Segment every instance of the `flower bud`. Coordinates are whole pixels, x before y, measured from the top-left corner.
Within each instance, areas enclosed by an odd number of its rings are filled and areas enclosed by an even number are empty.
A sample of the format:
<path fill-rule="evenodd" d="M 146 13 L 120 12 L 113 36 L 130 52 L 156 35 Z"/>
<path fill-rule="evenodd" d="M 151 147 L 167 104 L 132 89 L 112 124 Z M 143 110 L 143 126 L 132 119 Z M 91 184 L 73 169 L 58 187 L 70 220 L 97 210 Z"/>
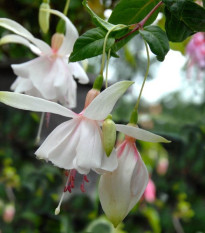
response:
<path fill-rule="evenodd" d="M 84 108 L 86 108 L 94 99 L 94 98 L 100 94 L 100 91 L 95 89 L 91 89 L 87 94 L 85 102 L 85 104 Z"/>
<path fill-rule="evenodd" d="M 48 2 L 47 3 L 43 2 L 44 3 L 41 3 L 39 10 L 39 23 L 40 27 L 43 32 L 43 33 L 47 33 L 49 29 L 49 27 L 50 13 L 47 11 L 44 10 L 49 10 L 50 8 L 50 6 Z"/>
<path fill-rule="evenodd" d="M 56 52 L 58 51 L 62 44 L 64 39 L 64 35 L 60 33 L 55 33 L 52 37 L 51 42 L 51 46 L 53 51 Z"/>
<path fill-rule="evenodd" d="M 8 206 L 7 204 L 4 210 L 3 216 L 3 220 L 8 223 L 12 222 L 13 219 L 15 214 L 15 209 L 14 205 L 10 204 Z"/>
<path fill-rule="evenodd" d="M 109 157 L 114 147 L 116 139 L 116 127 L 111 115 L 109 115 L 105 120 L 103 123 L 102 128 L 102 137 L 103 147 L 105 151 L 107 156 Z"/>

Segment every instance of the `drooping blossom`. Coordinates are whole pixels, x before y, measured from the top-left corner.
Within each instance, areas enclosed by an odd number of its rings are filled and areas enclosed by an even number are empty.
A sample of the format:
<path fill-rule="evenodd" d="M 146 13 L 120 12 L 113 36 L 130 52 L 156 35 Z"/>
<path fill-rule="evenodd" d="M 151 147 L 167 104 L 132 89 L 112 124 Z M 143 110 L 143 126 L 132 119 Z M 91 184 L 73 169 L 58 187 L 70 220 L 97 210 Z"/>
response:
<path fill-rule="evenodd" d="M 205 35 L 203 32 L 199 32 L 193 35 L 186 48 L 186 53 L 188 56 L 188 76 L 189 78 L 191 69 L 195 67 L 195 68 L 199 69 L 199 71 L 198 75 L 202 74 L 201 73 L 200 71 L 204 69 L 205 69 Z"/>
<path fill-rule="evenodd" d="M 43 41 L 36 38 L 27 30 L 15 21 L 5 18 L 0 18 L 0 26 L 5 28 L 15 33 L 4 36 L 0 41 L 0 45 L 10 43 L 18 43 L 26 46 L 39 57 L 24 63 L 16 65 L 12 65 L 13 72 L 18 76 L 10 88 L 17 93 L 23 93 L 53 101 L 58 102 L 67 107 L 71 108 L 76 106 L 76 90 L 77 86 L 74 78 L 79 79 L 79 83 L 83 84 L 88 83 L 88 78 L 85 72 L 79 63 L 68 63 L 68 58 L 73 49 L 73 45 L 78 37 L 78 33 L 75 27 L 65 15 L 55 10 L 50 10 L 49 12 L 59 16 L 66 22 L 66 31 L 65 35 L 58 33 L 54 34 L 51 41 L 51 47 Z"/>
<path fill-rule="evenodd" d="M 123 128 L 123 133 L 128 133 L 125 139 L 117 148 L 118 165 L 117 169 L 112 172 L 107 173 L 102 175 L 99 182 L 99 195 L 101 204 L 104 211 L 109 220 L 112 222 L 115 227 L 127 216 L 130 211 L 136 204 L 139 200 L 144 192 L 146 187 L 148 183 L 149 177 L 147 169 L 136 147 L 135 138 L 141 140 L 152 142 L 168 142 L 167 140 L 159 136 L 144 130 L 138 128 L 133 126 L 126 126 L 130 128 L 125 128 L 125 126 L 115 125 L 118 130 Z"/>
<path fill-rule="evenodd" d="M 116 102 L 119 98 L 133 82 L 127 81 L 122 81 L 111 86 L 95 97 L 94 100 L 86 98 L 93 102 L 85 103 L 86 106 L 81 113 L 78 114 L 56 103 L 39 98 L 12 92 L 0 92 L 0 102 L 2 102 L 13 107 L 28 110 L 42 112 L 48 112 L 72 118 L 74 118 L 61 124 L 48 136 L 40 147 L 35 153 L 40 158 L 50 161 L 55 165 L 61 168 L 68 170 L 76 169 L 80 174 L 88 174 L 91 169 L 101 174 L 107 171 L 112 171 L 116 169 L 117 165 L 117 159 L 114 150 L 109 157 L 106 156 L 103 148 L 101 139 L 102 133 L 101 127 L 102 122 L 112 110 Z"/>
<path fill-rule="evenodd" d="M 150 177 L 146 188 L 144 193 L 144 197 L 147 202 L 152 203 L 156 200 L 156 188 L 154 183 L 152 179 Z"/>

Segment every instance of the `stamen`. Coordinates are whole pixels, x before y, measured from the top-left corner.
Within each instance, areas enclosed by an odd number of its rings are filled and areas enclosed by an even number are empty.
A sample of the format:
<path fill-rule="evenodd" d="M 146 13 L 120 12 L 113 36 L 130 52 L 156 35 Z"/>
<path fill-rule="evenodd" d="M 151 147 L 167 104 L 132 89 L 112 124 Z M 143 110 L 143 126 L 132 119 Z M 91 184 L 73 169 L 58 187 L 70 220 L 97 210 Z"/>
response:
<path fill-rule="evenodd" d="M 66 184 L 64 188 L 64 190 L 61 196 L 61 198 L 57 207 L 55 210 L 55 215 L 58 215 L 60 212 L 61 203 L 62 203 L 64 196 L 67 190 L 69 191 L 69 187 L 68 189 L 69 185 L 69 182 L 71 173 L 70 171 L 67 179 Z"/>
<path fill-rule="evenodd" d="M 88 183 L 89 181 L 87 177 L 87 175 L 83 175 L 83 177 L 84 181 Z"/>
<path fill-rule="evenodd" d="M 86 191 L 84 185 L 84 180 L 80 186 L 81 191 L 84 193 Z"/>
<path fill-rule="evenodd" d="M 44 111 L 41 115 L 40 123 L 39 126 L 36 138 L 36 140 L 35 144 L 39 145 L 37 144 L 39 144 L 41 135 L 43 124 L 45 114 Z"/>

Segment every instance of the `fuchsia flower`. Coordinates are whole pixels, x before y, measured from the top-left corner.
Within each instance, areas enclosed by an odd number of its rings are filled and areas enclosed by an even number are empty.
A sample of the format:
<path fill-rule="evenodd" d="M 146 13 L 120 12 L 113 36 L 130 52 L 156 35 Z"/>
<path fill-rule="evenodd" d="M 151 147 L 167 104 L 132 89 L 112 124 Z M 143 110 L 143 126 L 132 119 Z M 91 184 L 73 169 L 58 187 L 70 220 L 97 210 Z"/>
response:
<path fill-rule="evenodd" d="M 150 177 L 146 188 L 144 193 L 144 197 L 147 202 L 151 203 L 155 201 L 156 199 L 156 188 L 154 183 Z"/>
<path fill-rule="evenodd" d="M 189 42 L 186 49 L 186 52 L 189 57 L 188 66 L 188 77 L 190 76 L 190 72 L 192 67 L 194 66 L 198 68 L 200 72 L 197 74 L 200 75 L 202 74 L 201 69 L 202 71 L 205 67 L 205 35 L 203 32 L 199 32 L 195 34 L 194 34 L 190 41 Z"/>
<path fill-rule="evenodd" d="M 102 175 L 99 182 L 99 195 L 101 204 L 104 211 L 109 220 L 113 223 L 115 227 L 126 217 L 130 210 L 134 207 L 141 197 L 144 192 L 146 187 L 148 183 L 149 177 L 147 169 L 136 147 L 135 142 L 135 138 L 141 140 L 152 142 L 168 142 L 167 140 L 159 136 L 144 130 L 138 128 L 133 126 L 128 125 L 129 133 L 128 130 L 122 130 L 130 136 L 126 136 L 124 141 L 117 147 L 118 165 L 116 170 Z M 119 130 L 119 125 L 117 125 L 118 130 Z M 126 126 L 120 126 L 124 128 Z"/>
<path fill-rule="evenodd" d="M 39 57 L 25 63 L 11 66 L 14 72 L 18 77 L 12 85 L 11 89 L 19 93 L 26 93 L 26 94 L 39 97 L 60 103 L 65 106 L 71 108 L 76 106 L 76 84 L 74 77 L 79 79 L 79 82 L 83 84 L 88 83 L 88 78 L 82 67 L 77 63 L 68 63 L 67 61 L 69 56 L 73 49 L 73 45 L 78 37 L 78 33 L 75 27 L 65 15 L 55 10 L 50 10 L 49 12 L 57 15 L 65 21 L 66 25 L 66 31 L 65 35 L 57 33 L 52 36 L 51 47 L 43 41 L 36 38 L 27 30 L 15 21 L 5 18 L 0 18 L 0 26 L 5 28 L 17 34 L 18 35 L 12 34 L 4 36 L 0 41 L 0 45 L 10 43 L 17 43 L 22 44 L 30 48 L 32 52 L 38 55 Z"/>

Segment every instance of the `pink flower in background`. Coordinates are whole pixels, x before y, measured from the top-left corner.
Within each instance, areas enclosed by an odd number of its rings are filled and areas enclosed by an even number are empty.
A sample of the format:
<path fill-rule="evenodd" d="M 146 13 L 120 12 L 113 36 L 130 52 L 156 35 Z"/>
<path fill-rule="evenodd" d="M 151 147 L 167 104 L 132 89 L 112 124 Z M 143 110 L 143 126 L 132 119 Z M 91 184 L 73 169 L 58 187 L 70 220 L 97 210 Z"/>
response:
<path fill-rule="evenodd" d="M 15 215 L 15 209 L 14 205 L 10 204 L 8 205 L 6 205 L 3 213 L 3 220 L 7 223 L 8 223 L 12 222 Z"/>
<path fill-rule="evenodd" d="M 52 38 L 51 47 L 45 42 L 34 37 L 32 34 L 19 24 L 12 20 L 5 18 L 0 18 L 0 26 L 5 28 L 15 33 L 4 36 L 0 41 L 0 45 L 10 43 L 17 43 L 22 44 L 30 48 L 30 50 L 39 56 L 39 57 L 25 63 L 11 66 L 14 72 L 18 77 L 12 85 L 11 88 L 13 91 L 39 97 L 53 101 L 58 102 L 67 107 L 72 108 L 76 106 L 76 92 L 77 86 L 74 78 L 78 78 L 80 83 L 85 84 L 89 81 L 85 72 L 79 63 L 68 63 L 69 56 L 73 49 L 73 45 L 78 37 L 78 33 L 75 27 L 65 15 L 55 10 L 50 10 L 50 12 L 59 16 L 66 22 L 66 30 L 65 37 L 63 34 L 55 33 Z"/>
<path fill-rule="evenodd" d="M 203 32 L 199 32 L 195 34 L 194 34 L 192 38 L 188 44 L 186 49 L 186 53 L 189 55 L 190 61 L 190 65 L 196 65 L 200 68 L 202 69 L 205 68 L 205 34 Z"/>
<path fill-rule="evenodd" d="M 197 76 L 198 80 L 202 74 L 201 70 L 205 69 L 205 33 L 201 32 L 197 32 L 199 33 L 194 34 L 190 41 L 189 42 L 186 48 L 186 53 L 188 56 L 189 61 L 188 59 L 187 72 L 188 70 L 187 75 L 190 78 L 192 69 L 195 68 L 199 69 Z"/>
<path fill-rule="evenodd" d="M 157 166 L 156 170 L 157 168 L 157 173 L 161 175 L 167 174 L 166 173 L 169 165 L 169 161 L 168 158 L 164 157 L 165 158 L 160 158 L 158 162 Z"/>
<path fill-rule="evenodd" d="M 147 202 L 151 203 L 155 201 L 156 199 L 156 188 L 154 183 L 150 177 L 146 188 L 144 193 L 144 197 Z"/>

